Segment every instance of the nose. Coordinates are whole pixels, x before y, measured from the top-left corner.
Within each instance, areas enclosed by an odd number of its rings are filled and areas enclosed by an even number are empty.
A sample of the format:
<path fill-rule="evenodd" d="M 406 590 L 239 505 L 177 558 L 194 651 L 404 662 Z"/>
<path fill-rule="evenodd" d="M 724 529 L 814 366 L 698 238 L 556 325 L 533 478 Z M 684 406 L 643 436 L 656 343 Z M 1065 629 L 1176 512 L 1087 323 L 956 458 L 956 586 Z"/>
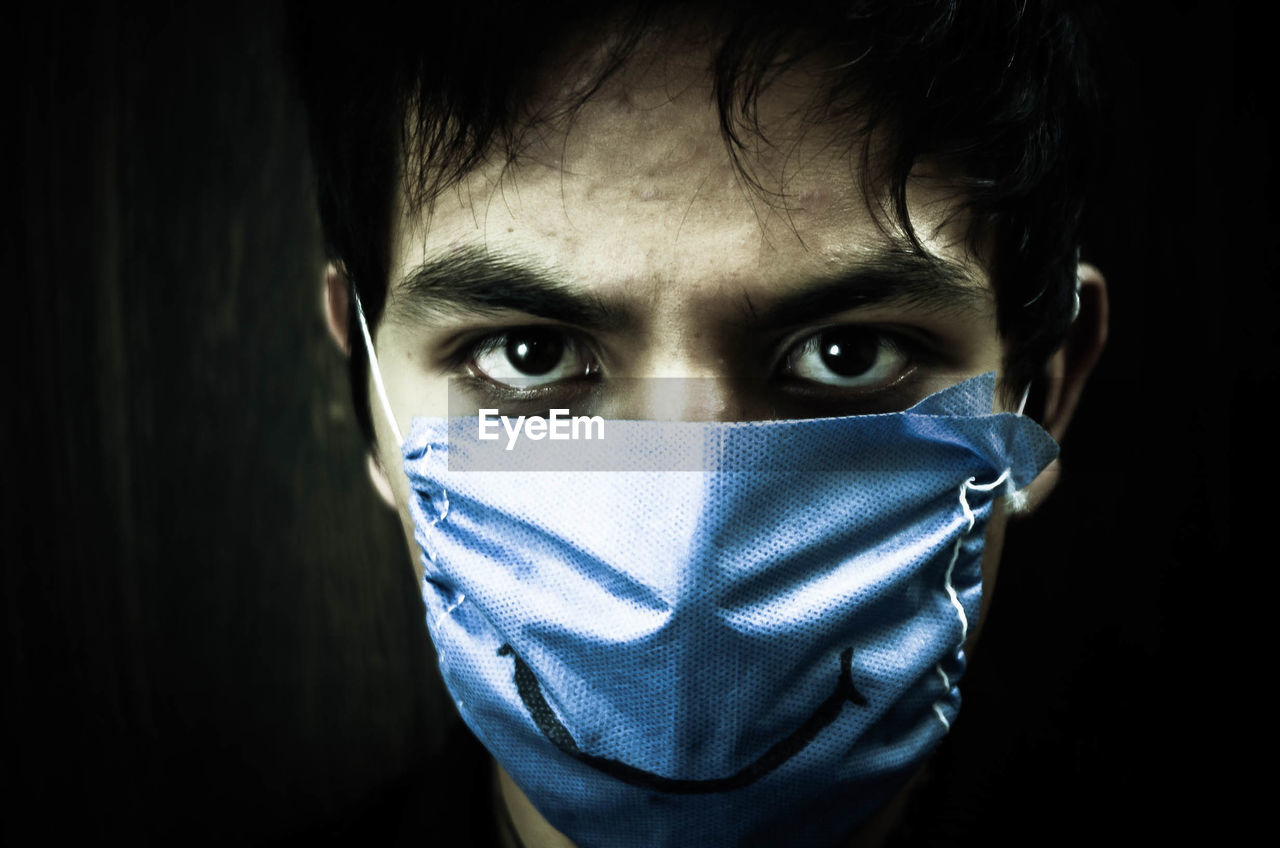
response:
<path fill-rule="evenodd" d="M 744 421 L 771 417 L 767 410 L 756 409 L 760 401 L 757 381 L 752 369 L 746 366 L 735 335 L 722 330 L 714 308 L 694 300 L 657 297 L 645 332 L 640 333 L 632 357 L 609 390 L 615 418 L 667 421 Z"/>
<path fill-rule="evenodd" d="M 692 376 L 672 370 L 626 380 L 617 395 L 623 417 L 650 420 L 677 421 L 719 421 L 740 420 L 742 416 L 740 400 L 729 376 L 722 374 L 704 374 Z"/>
<path fill-rule="evenodd" d="M 621 379 L 613 380 L 609 392 L 612 417 L 641 420 L 676 421 L 734 421 L 753 420 L 770 417 L 767 412 L 755 408 L 758 399 L 730 358 L 710 355 L 700 357 L 684 356 L 678 350 L 648 359 Z"/>

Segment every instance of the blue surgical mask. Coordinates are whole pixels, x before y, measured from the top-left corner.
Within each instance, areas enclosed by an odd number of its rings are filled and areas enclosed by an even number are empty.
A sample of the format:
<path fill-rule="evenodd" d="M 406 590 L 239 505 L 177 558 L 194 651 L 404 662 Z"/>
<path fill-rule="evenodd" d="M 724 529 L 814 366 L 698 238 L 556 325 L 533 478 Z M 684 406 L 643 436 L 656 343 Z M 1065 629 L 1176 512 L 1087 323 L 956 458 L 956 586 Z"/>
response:
<path fill-rule="evenodd" d="M 1056 456 L 1057 446 L 1033 421 L 1013 413 L 992 413 L 994 374 L 956 384 L 899 413 L 838 418 L 738 423 L 607 422 L 608 455 L 624 470 L 531 470 L 527 463 L 505 472 L 459 470 L 494 445 L 466 438 L 449 419 L 415 418 L 403 443 L 404 467 L 413 491 L 411 510 L 425 571 L 424 599 L 443 678 L 463 719 L 549 823 L 583 848 L 639 846 L 830 846 L 846 836 L 895 793 L 943 738 L 958 714 L 965 639 L 980 610 L 983 534 L 996 498 L 1026 485 Z M 693 444 L 703 470 L 653 470 L 654 444 Z"/>

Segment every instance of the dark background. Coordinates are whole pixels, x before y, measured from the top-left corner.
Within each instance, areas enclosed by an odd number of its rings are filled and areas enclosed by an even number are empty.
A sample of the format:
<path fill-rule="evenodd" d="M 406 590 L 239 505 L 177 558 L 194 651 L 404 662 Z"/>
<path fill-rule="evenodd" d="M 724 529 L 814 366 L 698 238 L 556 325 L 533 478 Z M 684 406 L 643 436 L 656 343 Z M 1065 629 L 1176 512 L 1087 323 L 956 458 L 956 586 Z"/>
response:
<path fill-rule="evenodd" d="M 368 486 L 342 362 L 324 332 L 319 303 L 322 257 L 300 109 L 279 59 L 282 16 L 275 4 L 230 3 L 144 15 L 122 5 L 49 3 L 9 34 L 4 55 L 4 285 L 4 606 L 2 842 L 26 844 L 63 834 L 154 841 L 273 841 L 431 804 L 435 779 L 456 765 L 436 755 L 451 729 L 401 535 Z M 1237 772 L 1209 767 L 1232 727 L 1265 712 L 1240 660 L 1226 662 L 1237 620 L 1248 619 L 1274 551 L 1246 552 L 1239 533 L 1265 519 L 1268 449 L 1238 425 L 1256 418 L 1275 381 L 1275 254 L 1271 206 L 1272 138 L 1262 97 L 1271 84 L 1263 26 L 1223 3 L 1179 3 L 1116 15 L 1107 40 L 1113 164 L 1089 225 L 1084 254 L 1107 274 L 1112 302 L 1112 340 L 1064 445 L 1064 482 L 1040 515 L 1012 530 L 993 612 L 966 693 L 966 707 L 926 794 L 920 840 L 1052 842 L 1190 834 L 1207 815 L 1233 818 L 1206 787 L 1232 788 Z"/>

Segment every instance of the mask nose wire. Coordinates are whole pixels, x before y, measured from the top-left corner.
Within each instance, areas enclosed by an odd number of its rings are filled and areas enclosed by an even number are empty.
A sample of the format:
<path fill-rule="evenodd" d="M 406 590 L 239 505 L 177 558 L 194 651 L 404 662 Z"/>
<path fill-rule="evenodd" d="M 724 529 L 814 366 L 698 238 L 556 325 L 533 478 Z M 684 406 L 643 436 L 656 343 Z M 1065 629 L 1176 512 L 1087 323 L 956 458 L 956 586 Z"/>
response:
<path fill-rule="evenodd" d="M 363 310 L 360 298 L 353 285 L 351 290 L 362 335 L 370 363 L 373 380 L 385 416 L 397 441 L 397 447 L 403 449 L 404 440 L 391 408 L 371 336 Z"/>

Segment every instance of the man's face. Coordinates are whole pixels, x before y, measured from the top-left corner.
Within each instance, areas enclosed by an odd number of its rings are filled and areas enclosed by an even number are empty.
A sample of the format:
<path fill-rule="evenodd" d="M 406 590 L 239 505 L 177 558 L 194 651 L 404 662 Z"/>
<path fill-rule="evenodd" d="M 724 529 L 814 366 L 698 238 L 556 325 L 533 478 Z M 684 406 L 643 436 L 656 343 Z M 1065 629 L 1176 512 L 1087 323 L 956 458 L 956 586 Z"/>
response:
<path fill-rule="evenodd" d="M 617 418 L 757 419 L 810 417 L 896 411 L 967 377 L 1001 369 L 1002 353 L 988 263 L 966 244 L 966 219 L 943 175 L 922 166 L 909 184 L 908 201 L 915 230 L 934 262 L 912 255 L 887 213 L 873 214 L 865 196 L 859 144 L 851 144 L 846 127 L 808 121 L 804 115 L 815 81 L 799 71 L 783 77 L 762 96 L 759 114 L 767 142 L 751 134 L 741 162 L 759 187 L 749 187 L 725 148 L 701 52 L 640 56 L 592 97 L 572 120 L 534 129 L 518 162 L 490 161 L 439 197 L 432 214 L 404 218 L 395 239 L 389 297 L 376 334 L 376 351 L 398 427 L 407 433 L 412 417 L 449 415 L 447 385 L 451 379 L 473 409 L 501 406 L 535 386 L 541 407 L 567 406 L 585 384 L 595 388 L 592 413 Z M 396 438 L 375 405 L 378 454 L 403 524 L 413 564 L 421 573 Z M 988 528 L 984 577 L 990 594 L 1005 524 L 999 509 Z"/>

